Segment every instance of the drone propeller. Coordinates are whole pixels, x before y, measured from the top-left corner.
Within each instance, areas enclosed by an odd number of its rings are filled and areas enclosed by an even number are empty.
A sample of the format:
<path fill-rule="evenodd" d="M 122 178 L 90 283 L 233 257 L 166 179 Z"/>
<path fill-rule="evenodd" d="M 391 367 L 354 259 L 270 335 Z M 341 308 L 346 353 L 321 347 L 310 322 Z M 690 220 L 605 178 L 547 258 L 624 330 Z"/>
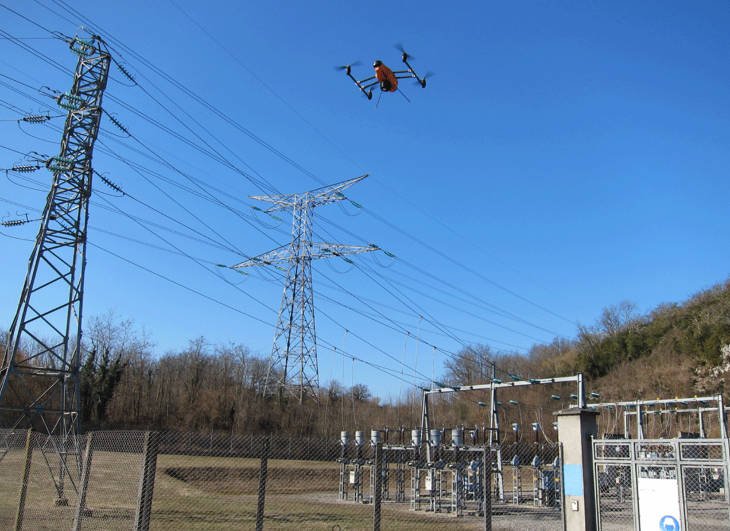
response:
<path fill-rule="evenodd" d="M 343 70 L 347 70 L 352 67 L 354 66 L 358 66 L 362 63 L 360 61 L 356 61 L 347 65 L 335 66 L 334 69 L 339 71 Z"/>
<path fill-rule="evenodd" d="M 406 52 L 402 44 L 398 43 L 396 45 L 395 43 L 395 48 L 401 52 L 402 54 L 402 59 L 403 61 L 407 61 L 409 59 L 414 60 L 415 58 L 411 55 Z"/>

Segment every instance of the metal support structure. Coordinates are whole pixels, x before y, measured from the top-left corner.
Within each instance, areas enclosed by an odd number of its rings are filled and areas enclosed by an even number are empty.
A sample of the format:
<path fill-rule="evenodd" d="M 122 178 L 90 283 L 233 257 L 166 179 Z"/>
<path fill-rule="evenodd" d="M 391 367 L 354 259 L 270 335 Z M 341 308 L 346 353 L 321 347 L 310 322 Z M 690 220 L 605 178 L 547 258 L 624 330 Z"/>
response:
<path fill-rule="evenodd" d="M 382 496 L 383 474 L 383 448 L 382 443 L 379 442 L 374 445 L 374 463 L 373 465 L 375 478 L 374 479 L 373 508 L 373 531 L 380 531 L 381 525 L 381 504 Z"/>
<path fill-rule="evenodd" d="M 697 408 L 646 410 L 642 410 L 642 415 L 645 417 L 652 415 L 689 414 L 697 414 L 697 423 L 698 433 L 700 438 L 707 438 L 704 415 L 706 413 L 719 411 L 717 407 L 699 407 Z M 625 434 L 625 438 L 630 438 L 626 433 L 630 435 L 629 424 L 629 417 L 637 415 L 636 411 L 626 410 L 623 412 L 624 418 Z M 725 406 L 725 412 L 727 412 L 729 408 Z"/>
<path fill-rule="evenodd" d="M 76 511 L 76 515 L 73 524 L 73 531 L 81 531 L 83 518 L 91 512 L 86 509 L 86 500 L 88 489 L 88 485 L 93 453 L 93 432 L 89 432 L 87 436 L 86 447 L 84 455 L 84 461 L 80 483 L 80 488 Z"/>
<path fill-rule="evenodd" d="M 499 432 L 500 428 L 498 410 L 497 390 L 495 386 L 496 378 L 496 364 L 492 362 L 491 378 L 490 385 L 490 417 L 489 446 L 496 446 L 496 489 L 497 499 L 504 502 L 504 483 L 501 444 L 499 444 Z"/>
<path fill-rule="evenodd" d="M 406 500 L 405 485 L 405 463 L 403 462 L 401 453 L 399 452 L 397 455 L 396 468 L 396 483 L 395 502 L 403 502 Z"/>
<path fill-rule="evenodd" d="M 144 437 L 142 463 L 135 515 L 134 531 L 148 531 L 150 525 L 156 470 L 157 459 L 160 435 L 159 432 L 146 432 Z"/>
<path fill-rule="evenodd" d="M 70 42 L 70 49 L 79 56 L 70 92 L 59 96 L 57 102 L 63 108 L 68 110 L 59 155 L 48 160 L 46 166 L 54 175 L 43 213 L 41 224 L 30 259 L 17 310 L 8 335 L 8 342 L 0 371 L 0 423 L 14 428 L 24 424 L 50 436 L 43 450 L 58 453 L 59 460 L 58 475 L 49 467 L 56 489 L 59 505 L 64 503 L 64 479 L 68 472 L 68 456 L 76 458 L 77 479 L 80 472 L 78 435 L 80 431 L 79 376 L 89 197 L 92 190 L 92 154 L 102 115 L 102 98 L 107 82 L 111 57 L 101 39 L 95 35 L 89 41 L 76 38 Z"/>
<path fill-rule="evenodd" d="M 362 457 L 362 442 L 358 443 L 356 441 L 355 454 L 355 459 L 352 461 L 353 465 L 353 470 L 351 474 L 353 490 L 353 501 L 363 503 L 363 488 L 362 465 L 366 462 Z"/>
<path fill-rule="evenodd" d="M 422 398 L 422 410 L 421 429 L 423 440 L 427 442 L 426 447 L 426 461 L 430 462 L 432 459 L 432 455 L 431 446 L 428 442 L 428 438 L 430 431 L 429 404 L 428 406 L 428 393 L 424 391 Z"/>
<path fill-rule="evenodd" d="M 717 394 L 717 400 L 718 414 L 721 432 L 720 435 L 721 438 L 727 438 L 728 436 L 727 424 L 726 415 L 726 409 L 724 406 L 724 400 L 722 394 Z"/>
<path fill-rule="evenodd" d="M 583 373 L 576 374 L 578 375 L 571 376 L 548 378 L 539 378 L 527 380 L 520 380 L 504 382 L 497 382 L 493 381 L 486 384 L 464 385 L 444 386 L 431 389 L 423 389 L 424 394 L 438 394 L 485 390 L 520 387 L 534 385 L 540 385 L 575 382 L 578 386 L 577 405 L 578 407 L 581 403 L 585 404 L 585 399 L 583 385 Z"/>
<path fill-rule="evenodd" d="M 687 406 L 691 404 L 706 404 L 713 401 L 717 407 L 700 407 L 695 410 L 682 410 L 683 412 L 698 411 L 701 418 L 703 411 L 717 411 L 721 437 L 726 438 L 728 433 L 724 403 L 722 395 L 713 396 L 693 397 L 647 400 L 641 400 L 618 402 L 610 402 L 587 404 L 586 407 L 593 410 L 622 407 L 627 409 L 624 416 L 624 434 L 626 438 L 630 438 L 630 429 L 629 416 L 636 416 L 636 428 L 637 438 L 641 439 L 645 438 L 644 417 L 648 414 L 653 414 L 657 410 L 648 410 L 647 408 L 653 406 L 675 406 L 679 404 Z M 700 431 L 704 430 L 703 423 Z"/>
<path fill-rule="evenodd" d="M 489 445 L 496 445 L 496 463 L 497 473 L 495 485 L 496 496 L 499 501 L 504 501 L 505 497 L 501 446 L 498 442 L 499 424 L 497 390 L 503 388 L 510 388 L 537 385 L 547 385 L 561 383 L 577 383 L 577 392 L 575 396 L 577 400 L 577 407 L 586 406 L 585 394 L 584 377 L 582 373 L 573 376 L 519 380 L 504 382 L 499 381 L 496 377 L 496 366 L 492 363 L 492 374 L 490 382 L 486 384 L 466 385 L 442 386 L 432 389 L 423 389 L 422 410 L 422 428 L 428 435 L 430 428 L 430 422 L 428 408 L 428 396 L 434 394 L 454 393 L 471 391 L 490 390 L 490 418 Z M 427 459 L 431 462 L 431 448 L 427 444 Z"/>
<path fill-rule="evenodd" d="M 519 461 L 519 457 L 516 455 L 512 463 L 513 479 L 513 486 L 512 503 L 519 504 L 521 499 L 522 484 L 521 477 L 521 465 Z"/>
<path fill-rule="evenodd" d="M 312 241 L 313 221 L 313 211 L 315 207 L 347 199 L 341 192 L 368 176 L 364 175 L 353 179 L 299 194 L 256 196 L 250 197 L 275 204 L 263 212 L 268 213 L 292 209 L 292 236 L 290 244 L 249 259 L 231 267 L 235 269 L 264 265 L 287 264 L 287 274 L 277 321 L 271 354 L 264 387 L 264 394 L 272 393 L 272 388 L 276 388 L 280 397 L 286 392 L 302 403 L 305 396 L 318 397 L 319 383 L 311 264 L 312 260 L 336 256 L 349 260 L 346 255 L 380 250 L 377 246 L 355 246 Z"/>
<path fill-rule="evenodd" d="M 441 512 L 442 480 L 442 468 L 436 468 L 436 463 L 431 463 L 426 479 L 427 483 L 427 490 L 429 490 L 429 510 L 433 512 Z"/>
<path fill-rule="evenodd" d="M 700 411 L 698 415 L 698 422 L 699 434 L 701 438 L 706 438 L 706 433 L 702 411 Z"/>
<path fill-rule="evenodd" d="M 464 491 L 464 480 L 466 476 L 465 471 L 466 467 L 463 461 L 463 454 L 458 447 L 453 447 L 453 462 L 449 463 L 445 469 L 451 473 L 451 501 L 450 510 L 451 514 L 457 517 L 463 516 L 463 511 L 466 505 L 466 499 Z"/>
<path fill-rule="evenodd" d="M 32 454 L 33 450 L 32 437 L 33 433 L 30 427 L 27 431 L 26 445 L 25 450 L 25 459 L 24 470 L 19 495 L 18 505 L 16 513 L 14 529 L 18 531 L 22 529 L 29 479 L 32 460 Z"/>
<path fill-rule="evenodd" d="M 390 477 L 389 454 L 387 448 L 384 447 L 382 454 L 382 500 L 390 500 L 390 491 L 389 489 Z"/>
<path fill-rule="evenodd" d="M 495 449 L 484 446 L 463 446 L 463 427 L 451 429 L 451 445 L 441 444 L 443 430 L 433 428 L 428 441 L 422 440 L 421 429 L 412 429 L 410 443 L 405 443 L 402 430 L 399 444 L 381 443 L 381 430 L 371 430 L 372 458 L 363 459 L 364 432 L 358 430 L 355 440 L 355 458 L 348 460 L 349 433 L 341 432 L 342 451 L 337 461 L 340 465 L 340 486 L 349 467 L 356 502 L 374 504 L 373 522 L 378 522 L 378 507 L 388 499 L 389 491 L 385 484 L 389 481 L 387 470 L 391 461 L 395 466 L 395 502 L 407 502 L 405 470 L 410 469 L 410 508 L 415 511 L 424 510 L 437 513 L 444 511 L 457 518 L 467 515 L 484 516 L 484 511 L 490 511 L 492 495 L 491 491 L 492 455 Z M 369 478 L 369 494 L 366 499 L 356 493 L 363 488 L 364 468 Z M 431 461 L 421 460 L 422 447 L 430 445 L 433 457 Z M 478 438 L 472 434 L 472 439 L 475 444 Z M 386 427 L 385 440 L 388 432 Z"/>
<path fill-rule="evenodd" d="M 258 491 L 257 505 L 256 522 L 256 530 L 259 531 L 263 530 L 264 515 L 265 509 L 265 497 L 267 478 L 268 459 L 270 450 L 270 435 L 264 438 L 262 445 L 262 451 L 260 463 L 260 467 Z"/>
<path fill-rule="evenodd" d="M 349 432 L 343 431 L 341 434 L 341 444 L 340 457 L 338 460 L 340 471 L 338 500 L 343 501 L 347 500 L 348 496 L 348 478 L 347 469 L 350 462 L 346 455 L 349 442 Z"/>
<path fill-rule="evenodd" d="M 492 527 L 492 523 L 491 518 L 492 514 L 491 499 L 491 480 L 492 460 L 491 449 L 486 447 L 483 451 L 482 469 L 483 471 L 483 510 L 485 529 L 487 531 L 491 531 Z"/>

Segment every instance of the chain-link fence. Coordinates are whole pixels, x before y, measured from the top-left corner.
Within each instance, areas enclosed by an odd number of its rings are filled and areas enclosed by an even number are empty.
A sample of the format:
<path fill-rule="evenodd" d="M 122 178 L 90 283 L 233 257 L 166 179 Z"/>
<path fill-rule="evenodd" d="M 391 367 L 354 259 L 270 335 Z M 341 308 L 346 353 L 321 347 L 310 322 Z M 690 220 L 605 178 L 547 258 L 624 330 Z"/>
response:
<path fill-rule="evenodd" d="M 511 529 L 533 529 L 546 530 L 563 528 L 562 509 L 562 491 L 560 459 L 560 445 L 556 443 L 533 443 L 521 441 L 501 445 L 496 453 L 492 486 L 494 502 L 492 504 L 493 521 Z"/>
<path fill-rule="evenodd" d="M 680 466 L 681 488 L 684 498 L 686 520 L 688 529 L 696 529 L 711 530 L 728 529 L 730 525 L 730 496 L 728 492 L 728 484 L 726 476 L 728 467 L 726 454 L 727 448 L 727 441 L 693 441 L 680 441 L 678 445 Z"/>
<path fill-rule="evenodd" d="M 480 445 L 412 445 L 365 441 L 343 445 L 341 441 L 306 439 L 273 435 L 269 436 L 127 431 L 98 431 L 65 441 L 36 432 L 0 430 L 0 527 L 4 529 L 334 529 L 480 529 L 562 529 L 557 445 L 517 444 L 498 450 Z"/>
<path fill-rule="evenodd" d="M 728 460 L 728 441 L 720 439 L 668 440 L 614 440 L 597 440 L 593 442 L 595 483 L 598 529 L 615 530 L 647 528 L 705 530 L 730 529 L 730 499 L 727 480 Z"/>

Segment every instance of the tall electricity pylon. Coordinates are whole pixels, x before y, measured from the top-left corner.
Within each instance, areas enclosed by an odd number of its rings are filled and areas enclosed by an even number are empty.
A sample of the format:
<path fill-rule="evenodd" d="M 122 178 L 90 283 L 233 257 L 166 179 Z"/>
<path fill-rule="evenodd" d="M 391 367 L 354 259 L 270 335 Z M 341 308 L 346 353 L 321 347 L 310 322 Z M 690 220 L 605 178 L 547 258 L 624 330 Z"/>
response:
<path fill-rule="evenodd" d="M 282 297 L 263 394 L 269 394 L 275 386 L 280 397 L 285 393 L 296 397 L 301 404 L 307 394 L 316 398 L 319 385 L 311 264 L 312 260 L 379 250 L 378 246 L 354 246 L 311 241 L 313 211 L 315 207 L 345 199 L 342 191 L 368 176 L 364 175 L 353 179 L 300 194 L 257 196 L 251 198 L 274 203 L 265 213 L 292 209 L 293 217 L 291 243 L 237 264 L 232 268 L 241 268 L 262 265 L 288 264 L 287 275 Z"/>
<path fill-rule="evenodd" d="M 80 430 L 79 377 L 82 315 L 89 197 L 92 189 L 92 154 L 102 115 L 102 97 L 106 86 L 111 58 L 101 39 L 95 36 L 91 40 L 72 39 L 69 48 L 78 55 L 72 89 L 57 98 L 58 105 L 68 111 L 58 156 L 50 158 L 46 164 L 53 176 L 40 227 L 31 256 L 17 311 L 13 320 L 0 373 L 0 412 L 4 426 L 13 428 L 27 426 L 48 434 L 47 446 L 60 454 L 59 480 L 51 472 L 60 500 L 63 500 L 63 477 L 68 474 L 67 458 L 69 454 L 78 457 L 78 435 Z"/>

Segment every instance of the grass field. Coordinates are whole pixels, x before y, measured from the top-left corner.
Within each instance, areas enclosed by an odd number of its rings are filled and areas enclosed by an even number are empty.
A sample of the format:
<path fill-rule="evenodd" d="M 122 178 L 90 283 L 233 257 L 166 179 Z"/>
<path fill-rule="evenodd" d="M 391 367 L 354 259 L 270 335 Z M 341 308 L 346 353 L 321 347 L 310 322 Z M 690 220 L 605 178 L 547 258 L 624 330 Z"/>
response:
<path fill-rule="evenodd" d="M 157 462 L 150 529 L 201 530 L 250 529 L 255 527 L 260 460 L 237 457 L 173 455 L 159 454 Z M 334 462 L 271 459 L 268 464 L 264 528 L 269 529 L 372 529 L 373 505 L 338 500 L 339 465 Z M 142 454 L 96 450 L 93 454 L 82 529 L 123 530 L 133 527 L 142 461 Z M 23 521 L 24 529 L 57 530 L 72 528 L 78 501 L 75 490 L 67 477 L 64 492 L 68 505 L 59 505 L 49 469 L 58 475 L 58 457 L 35 449 L 33 457 Z M 382 506 L 382 528 L 403 530 L 470 529 L 484 528 L 482 520 L 474 515 L 457 518 L 445 512 L 411 511 L 408 503 L 384 502 Z M 25 458 L 23 449 L 11 449 L 0 462 L 0 529 L 13 528 Z M 559 515 L 549 511 L 540 516 L 528 507 L 494 507 L 503 514 L 493 519 L 493 529 L 560 529 Z M 75 461 L 69 461 L 74 484 L 79 483 Z M 512 474 L 505 472 L 506 494 L 510 497 Z M 368 498 L 369 475 L 366 468 L 363 474 L 365 486 L 363 493 Z M 532 478 L 523 473 L 523 485 L 528 495 Z M 391 495 L 395 493 L 395 472 L 393 468 L 389 484 Z M 406 493 L 408 497 L 410 475 L 406 473 Z M 118 448 L 125 447 L 120 439 Z"/>
<path fill-rule="evenodd" d="M 256 459 L 170 455 L 158 455 L 152 513 L 151 529 L 247 529 L 255 526 L 260 461 Z M 271 529 L 372 529 L 372 508 L 369 504 L 337 501 L 339 469 L 337 463 L 304 461 L 269 460 L 266 496 L 265 527 Z M 89 480 L 83 529 L 130 529 L 133 525 L 137 491 L 142 462 L 140 454 L 95 451 Z M 65 490 L 68 506 L 56 506 L 57 497 L 43 453 L 36 449 L 33 458 L 24 515 L 24 529 L 71 529 L 78 499 L 68 483 Z M 451 529 L 470 529 L 479 527 L 477 520 L 454 519 L 450 515 L 408 511 L 408 504 L 384 503 L 382 511 L 383 529 L 439 529 L 447 525 Z M 11 528 L 14 521 L 24 461 L 24 452 L 12 449 L 0 462 L 0 528 Z M 57 472 L 57 459 L 49 462 Z"/>

